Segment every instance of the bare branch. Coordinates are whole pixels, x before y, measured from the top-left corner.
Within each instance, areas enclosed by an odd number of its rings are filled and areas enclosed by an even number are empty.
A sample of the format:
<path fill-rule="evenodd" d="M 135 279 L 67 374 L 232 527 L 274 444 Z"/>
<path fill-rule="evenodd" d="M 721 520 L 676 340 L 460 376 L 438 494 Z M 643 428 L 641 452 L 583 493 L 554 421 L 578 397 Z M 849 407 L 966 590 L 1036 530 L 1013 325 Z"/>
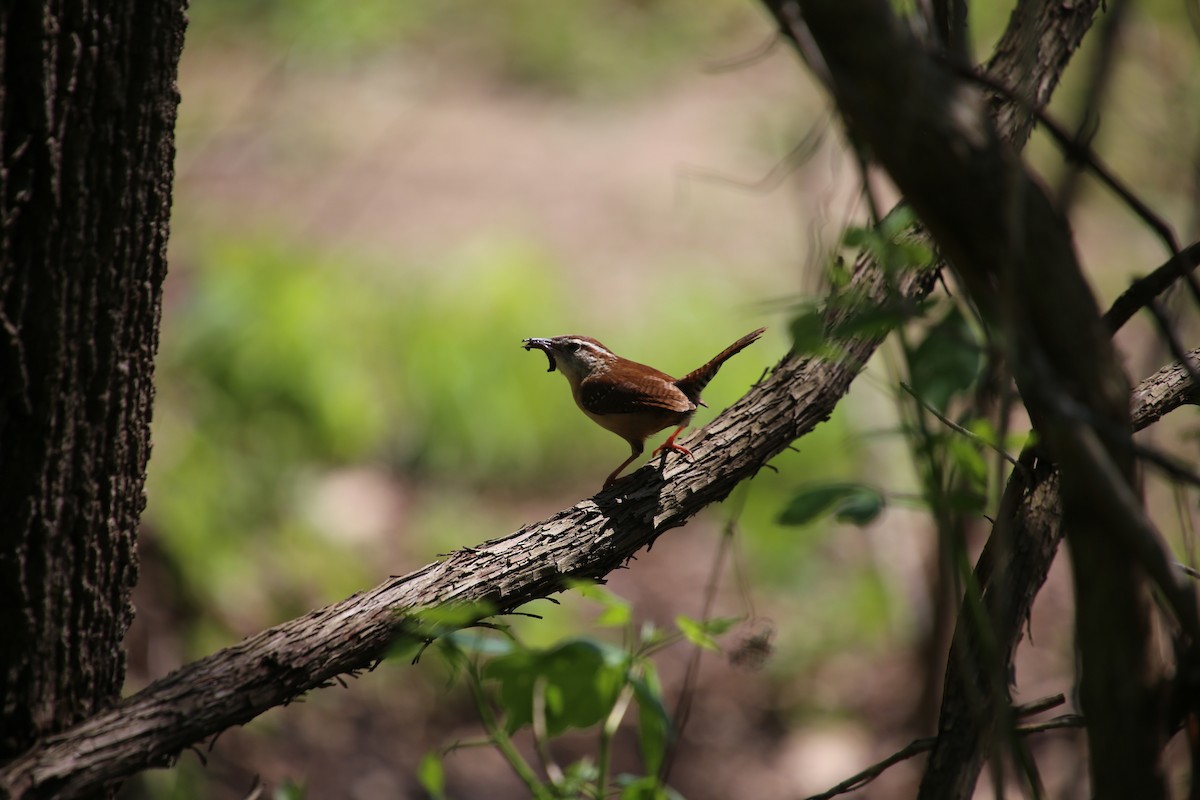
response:
<path fill-rule="evenodd" d="M 907 393 L 923 408 L 945 426 L 958 433 L 994 451 L 1002 458 L 1016 468 L 1022 468 L 1017 459 L 1012 456 L 1000 445 L 986 440 L 978 434 L 954 422 L 940 412 L 933 406 L 922 399 L 907 383 L 901 382 L 900 387 Z"/>
<path fill-rule="evenodd" d="M 1115 300 L 1104 316 L 1104 321 L 1112 332 L 1120 330 L 1137 311 L 1147 306 L 1182 277 L 1181 266 L 1190 273 L 1200 262 L 1200 242 L 1196 242 L 1181 251 L 1179 256 L 1172 258 L 1149 274 L 1137 280 Z"/>
<path fill-rule="evenodd" d="M 169 765 L 185 747 L 326 684 L 334 676 L 371 665 L 388 651 L 414 622 L 411 611 L 449 603 L 486 603 L 490 612 L 503 613 L 561 590 L 568 579 L 604 577 L 669 529 L 681 526 L 707 505 L 724 499 L 737 483 L 753 476 L 769 460 L 827 418 L 884 336 L 880 334 L 843 342 L 843 358 L 837 362 L 789 356 L 767 378 L 687 443 L 697 459 L 694 464 L 672 456 L 643 468 L 612 488 L 503 538 L 454 553 L 415 572 L 263 632 L 170 674 L 110 709 L 53 736 L 0 769 L 0 794 L 6 791 L 13 797 L 74 797 L 148 767 Z M 852 279 L 869 304 L 924 297 L 936 283 L 934 270 L 905 275 L 896 287 L 888 284 L 873 263 L 861 260 Z"/>
<path fill-rule="evenodd" d="M 1131 413 L 1134 431 L 1139 431 L 1156 422 L 1168 413 L 1184 405 L 1200 405 L 1200 390 L 1190 382 L 1187 370 L 1183 364 L 1177 362 L 1162 368 L 1141 382 L 1132 392 Z M 1194 365 L 1200 365 L 1200 348 L 1195 348 L 1187 355 Z"/>
<path fill-rule="evenodd" d="M 955 76 L 947 64 L 924 52 L 884 0 L 799 0 L 774 7 L 782 25 L 805 45 L 805 59 L 818 59 L 853 138 L 868 147 L 912 206 L 962 280 L 987 322 L 1002 334 L 1014 376 L 1045 451 L 1060 466 L 1063 510 L 1072 544 L 1083 708 L 1088 714 L 1093 785 L 1100 796 L 1166 796 L 1159 760 L 1165 731 L 1154 710 L 1162 707 L 1162 666 L 1154 640 L 1151 582 L 1161 588 L 1193 642 L 1197 625 L 1194 591 L 1180 582 L 1176 571 L 1163 568 L 1168 556 L 1133 498 L 1136 465 L 1127 442 L 1099 441 L 1076 409 L 1130 437 L 1129 387 L 1080 266 L 1065 219 L 994 128 L 976 91 Z M 964 686 L 991 708 L 979 716 L 980 755 L 1004 729 L 1004 699 L 994 696 L 996 659 L 980 658 L 987 682 Z M 1173 256 L 1179 252 L 1170 229 L 1110 174 L 1097 173 L 1168 242 Z M 953 786 L 936 783 L 927 773 L 921 796 L 968 796 L 975 779 L 947 760 L 951 775 L 962 782 Z M 990 629 L 979 624 L 980 649 L 991 640 Z"/>
<path fill-rule="evenodd" d="M 936 742 L 936 737 L 928 737 L 915 740 L 900 750 L 859 773 L 820 794 L 811 796 L 805 800 L 829 800 L 833 797 L 859 789 L 876 779 L 891 766 L 931 750 Z M 1017 727 L 1014 732 L 1019 736 L 1025 736 L 1057 730 L 1084 727 L 1084 718 L 1074 714 L 1066 714 L 1043 722 Z"/>

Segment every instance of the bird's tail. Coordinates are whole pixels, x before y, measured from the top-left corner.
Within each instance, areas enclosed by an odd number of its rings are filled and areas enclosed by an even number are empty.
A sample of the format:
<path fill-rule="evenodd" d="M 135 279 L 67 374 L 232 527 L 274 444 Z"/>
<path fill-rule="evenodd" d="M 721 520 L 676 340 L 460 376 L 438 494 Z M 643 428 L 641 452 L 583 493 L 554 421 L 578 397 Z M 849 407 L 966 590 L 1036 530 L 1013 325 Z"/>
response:
<path fill-rule="evenodd" d="M 700 405 L 700 394 L 707 385 L 715 376 L 724 362 L 754 342 L 765 332 L 766 328 L 760 328 L 739 339 L 705 364 L 677 381 L 676 384 L 693 403 Z"/>

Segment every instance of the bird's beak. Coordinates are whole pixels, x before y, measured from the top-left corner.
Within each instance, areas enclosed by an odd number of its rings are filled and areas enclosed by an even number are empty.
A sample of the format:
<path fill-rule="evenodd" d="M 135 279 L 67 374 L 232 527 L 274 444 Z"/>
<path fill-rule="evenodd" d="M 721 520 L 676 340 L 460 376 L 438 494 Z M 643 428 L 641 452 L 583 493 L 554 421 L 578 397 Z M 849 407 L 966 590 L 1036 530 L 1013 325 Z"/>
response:
<path fill-rule="evenodd" d="M 522 343 L 525 350 L 530 350 L 534 348 L 540 349 L 546 354 L 549 364 L 547 371 L 552 372 L 555 370 L 556 366 L 552 343 L 549 339 L 541 338 L 526 338 Z"/>

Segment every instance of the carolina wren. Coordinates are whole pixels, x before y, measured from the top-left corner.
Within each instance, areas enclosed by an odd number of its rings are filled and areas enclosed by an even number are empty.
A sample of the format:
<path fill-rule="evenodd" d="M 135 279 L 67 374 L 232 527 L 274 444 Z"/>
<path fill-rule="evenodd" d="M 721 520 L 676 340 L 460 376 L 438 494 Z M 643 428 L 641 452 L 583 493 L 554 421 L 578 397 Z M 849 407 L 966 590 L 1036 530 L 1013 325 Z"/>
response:
<path fill-rule="evenodd" d="M 652 458 L 664 450 L 672 450 L 691 456 L 691 451 L 673 441 L 687 426 L 701 402 L 700 394 L 725 361 L 758 339 L 766 328 L 759 328 L 738 340 L 708 362 L 679 380 L 656 369 L 618 356 L 598 341 L 587 336 L 567 335 L 550 338 L 530 338 L 523 340 L 524 349 L 538 348 L 548 356 L 550 373 L 558 368 L 569 382 L 576 405 L 594 422 L 624 438 L 631 445 L 632 453 L 605 479 L 604 488 L 611 487 L 622 470 L 643 453 L 646 438 L 672 425 L 679 426 L 653 453 Z"/>

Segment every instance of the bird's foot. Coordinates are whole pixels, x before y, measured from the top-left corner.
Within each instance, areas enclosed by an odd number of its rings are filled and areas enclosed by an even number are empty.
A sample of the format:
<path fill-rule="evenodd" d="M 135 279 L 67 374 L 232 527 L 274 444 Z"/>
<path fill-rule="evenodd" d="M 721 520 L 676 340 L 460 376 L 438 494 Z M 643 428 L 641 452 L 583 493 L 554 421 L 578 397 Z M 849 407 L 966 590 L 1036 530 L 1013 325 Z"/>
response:
<path fill-rule="evenodd" d="M 694 457 L 692 453 L 689 449 L 670 440 L 668 440 L 661 445 L 652 452 L 651 458 L 656 457 L 665 450 L 669 450 L 686 455 L 690 460 L 694 461 Z"/>

